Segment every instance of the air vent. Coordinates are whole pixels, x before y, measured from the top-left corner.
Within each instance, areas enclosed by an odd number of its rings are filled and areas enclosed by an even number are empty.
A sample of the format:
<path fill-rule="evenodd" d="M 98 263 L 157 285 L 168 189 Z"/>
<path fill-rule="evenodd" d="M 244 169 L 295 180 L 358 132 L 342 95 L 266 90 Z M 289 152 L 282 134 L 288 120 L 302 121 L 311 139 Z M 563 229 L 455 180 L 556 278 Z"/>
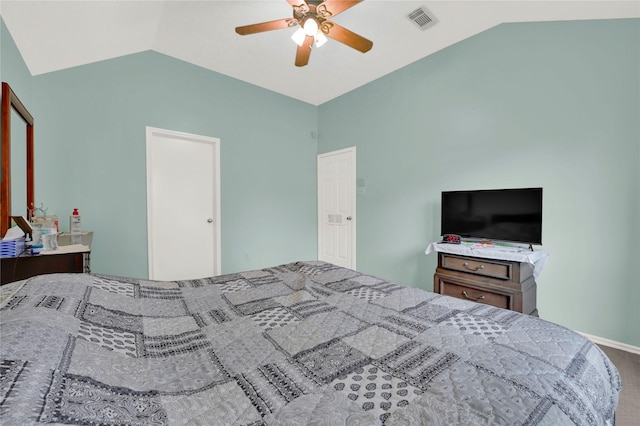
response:
<path fill-rule="evenodd" d="M 425 30 L 431 27 L 436 23 L 435 19 L 430 16 L 425 8 L 422 7 L 417 9 L 408 15 L 409 19 L 413 21 L 420 29 Z"/>

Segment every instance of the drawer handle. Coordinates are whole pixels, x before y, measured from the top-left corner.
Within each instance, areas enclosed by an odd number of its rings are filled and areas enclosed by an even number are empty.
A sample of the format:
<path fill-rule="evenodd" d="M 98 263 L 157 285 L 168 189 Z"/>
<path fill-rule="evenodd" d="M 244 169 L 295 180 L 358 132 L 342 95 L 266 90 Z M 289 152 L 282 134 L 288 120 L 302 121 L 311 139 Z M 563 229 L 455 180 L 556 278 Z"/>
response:
<path fill-rule="evenodd" d="M 472 300 L 477 301 L 485 299 L 485 297 L 484 295 L 478 296 L 480 297 L 474 298 L 469 296 L 466 291 L 462 291 L 462 295 L 466 298 Z"/>
<path fill-rule="evenodd" d="M 480 264 L 478 267 L 474 268 L 472 268 L 470 267 L 468 262 L 465 262 L 464 261 L 463 266 L 469 270 L 474 271 L 476 271 L 484 269 L 484 265 Z"/>

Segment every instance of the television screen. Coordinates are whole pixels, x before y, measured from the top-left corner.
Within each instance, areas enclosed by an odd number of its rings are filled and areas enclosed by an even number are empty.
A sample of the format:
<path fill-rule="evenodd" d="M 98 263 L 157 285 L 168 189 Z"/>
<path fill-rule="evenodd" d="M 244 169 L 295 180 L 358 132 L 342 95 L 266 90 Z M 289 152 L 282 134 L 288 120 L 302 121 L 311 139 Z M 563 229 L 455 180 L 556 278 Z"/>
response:
<path fill-rule="evenodd" d="M 460 191 L 442 191 L 441 218 L 441 234 L 456 234 L 466 238 L 516 242 L 532 244 L 542 244 L 542 188 L 524 188 L 516 189 L 480 190 Z"/>

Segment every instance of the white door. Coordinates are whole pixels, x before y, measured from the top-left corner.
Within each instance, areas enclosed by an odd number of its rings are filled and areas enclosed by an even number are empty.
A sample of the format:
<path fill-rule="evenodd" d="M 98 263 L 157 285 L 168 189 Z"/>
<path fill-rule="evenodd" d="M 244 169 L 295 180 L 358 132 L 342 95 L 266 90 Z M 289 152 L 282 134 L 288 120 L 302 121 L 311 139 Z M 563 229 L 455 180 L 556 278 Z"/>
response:
<path fill-rule="evenodd" d="M 182 280 L 203 278 L 219 275 L 221 267 L 220 242 L 220 214 L 219 139 L 148 127 L 146 131 L 147 169 L 147 199 L 149 280 Z"/>
<path fill-rule="evenodd" d="M 352 269 L 356 269 L 356 217 L 355 212 L 356 147 L 346 149 L 318 155 L 318 259 L 324 261 Z"/>

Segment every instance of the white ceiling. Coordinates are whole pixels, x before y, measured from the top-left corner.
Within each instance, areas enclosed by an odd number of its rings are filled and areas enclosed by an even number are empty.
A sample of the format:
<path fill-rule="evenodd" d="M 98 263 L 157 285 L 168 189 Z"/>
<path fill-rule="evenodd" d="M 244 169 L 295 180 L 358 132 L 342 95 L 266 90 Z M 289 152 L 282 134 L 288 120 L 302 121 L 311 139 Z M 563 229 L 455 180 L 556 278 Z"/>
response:
<path fill-rule="evenodd" d="M 152 0 L 64 1 L 0 0 L 0 12 L 31 73 L 36 75 L 143 51 L 153 50 L 314 105 L 321 104 L 455 43 L 501 23 L 516 22 L 623 18 L 640 17 L 640 0 L 612 1 L 549 0 L 457 1 L 396 1 L 366 0 L 335 17 L 333 21 L 373 41 L 373 49 L 365 55 L 331 39 L 322 47 L 313 49 L 309 64 L 304 67 L 293 66 L 297 45 L 289 38 L 295 29 L 284 29 L 245 36 L 236 35 L 234 27 L 290 17 L 293 11 L 286 0 L 234 1 L 203 0 L 199 1 L 180 0 L 160 1 Z M 423 31 L 408 18 L 408 14 L 420 7 L 425 8 L 437 24 Z"/>

